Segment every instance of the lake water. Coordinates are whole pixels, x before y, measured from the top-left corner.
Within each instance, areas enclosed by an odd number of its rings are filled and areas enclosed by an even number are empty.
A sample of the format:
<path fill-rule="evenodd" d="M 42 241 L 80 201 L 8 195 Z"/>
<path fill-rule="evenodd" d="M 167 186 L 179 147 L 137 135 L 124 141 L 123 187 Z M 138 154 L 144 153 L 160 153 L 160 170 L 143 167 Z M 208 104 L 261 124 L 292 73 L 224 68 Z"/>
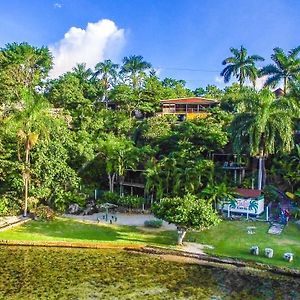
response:
<path fill-rule="evenodd" d="M 210 266 L 169 261 L 156 256 L 129 253 L 124 251 L 106 249 L 102 250 L 82 249 L 45 248 L 31 247 L 0 247 L 0 299 L 111 299 L 240 299 L 300 299 L 300 280 L 281 276 L 270 276 L 270 274 L 246 271 L 239 268 L 222 269 Z"/>

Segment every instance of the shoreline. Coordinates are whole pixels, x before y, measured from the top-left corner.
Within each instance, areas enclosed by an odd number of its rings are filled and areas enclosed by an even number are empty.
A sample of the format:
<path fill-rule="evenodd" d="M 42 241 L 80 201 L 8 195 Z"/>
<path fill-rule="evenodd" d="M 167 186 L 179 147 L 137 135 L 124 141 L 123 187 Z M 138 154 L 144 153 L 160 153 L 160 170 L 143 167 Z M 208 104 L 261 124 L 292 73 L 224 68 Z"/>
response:
<path fill-rule="evenodd" d="M 287 276 L 296 278 L 300 278 L 300 270 L 296 269 L 272 266 L 267 264 L 251 261 L 241 260 L 237 258 L 217 256 L 214 256 L 206 254 L 198 254 L 181 250 L 149 245 L 136 244 L 136 245 L 131 244 L 103 243 L 91 243 L 69 242 L 58 241 L 44 242 L 36 241 L 0 240 L 0 246 L 12 246 L 31 247 L 61 248 L 82 249 L 107 249 L 122 250 L 131 253 L 135 253 L 153 255 L 168 260 L 185 263 L 205 265 L 216 267 L 226 268 L 231 267 L 240 268 L 247 270 L 266 272 L 271 274 Z"/>

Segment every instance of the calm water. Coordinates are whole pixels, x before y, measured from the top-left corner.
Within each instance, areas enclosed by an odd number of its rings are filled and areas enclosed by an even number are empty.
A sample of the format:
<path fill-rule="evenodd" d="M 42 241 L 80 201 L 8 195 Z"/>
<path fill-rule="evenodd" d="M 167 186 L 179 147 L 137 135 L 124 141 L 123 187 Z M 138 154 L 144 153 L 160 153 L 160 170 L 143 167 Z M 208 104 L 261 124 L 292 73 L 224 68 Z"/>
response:
<path fill-rule="evenodd" d="M 254 275 L 238 269 L 231 270 L 193 264 L 188 264 L 163 260 L 158 257 L 138 254 L 134 254 L 116 250 L 99 250 L 17 247 L 0 247 L 0 299 L 110 299 L 241 299 L 245 300 L 252 299 L 300 299 L 300 280 L 286 277 L 272 277 L 258 273 Z"/>

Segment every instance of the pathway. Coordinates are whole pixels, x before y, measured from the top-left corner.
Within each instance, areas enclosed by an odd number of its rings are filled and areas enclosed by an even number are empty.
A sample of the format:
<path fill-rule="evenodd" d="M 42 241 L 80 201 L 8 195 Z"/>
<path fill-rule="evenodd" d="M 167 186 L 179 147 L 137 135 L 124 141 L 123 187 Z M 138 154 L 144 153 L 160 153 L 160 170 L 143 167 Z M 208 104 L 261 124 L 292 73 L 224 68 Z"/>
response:
<path fill-rule="evenodd" d="M 143 227 L 146 220 L 157 220 L 157 218 L 152 214 L 129 214 L 123 213 L 109 214 L 108 217 L 108 222 L 106 222 L 103 218 L 104 214 L 102 213 L 94 213 L 96 214 L 88 215 L 76 215 L 66 214 L 63 216 L 70 218 L 99 223 L 105 224 L 109 224 L 111 219 L 112 223 L 118 225 L 136 226 L 140 226 Z M 176 226 L 173 224 L 168 224 L 167 222 L 163 221 L 163 225 L 162 225 L 161 229 L 166 230 L 176 230 Z M 112 216 L 116 217 L 118 221 L 113 221 Z"/>
<path fill-rule="evenodd" d="M 30 218 L 26 217 L 24 217 L 20 215 L 21 216 L 10 216 L 0 217 L 0 231 L 2 231 L 13 227 L 18 226 L 30 220 Z"/>

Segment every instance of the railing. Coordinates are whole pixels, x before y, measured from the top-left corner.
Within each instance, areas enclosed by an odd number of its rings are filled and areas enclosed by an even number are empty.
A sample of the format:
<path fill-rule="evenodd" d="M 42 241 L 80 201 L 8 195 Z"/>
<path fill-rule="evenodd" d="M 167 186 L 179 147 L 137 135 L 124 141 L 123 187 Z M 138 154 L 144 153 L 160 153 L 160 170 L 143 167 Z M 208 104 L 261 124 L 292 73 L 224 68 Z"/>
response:
<path fill-rule="evenodd" d="M 199 110 L 196 108 L 186 108 L 188 109 L 181 108 L 183 109 L 175 108 L 177 109 L 171 108 L 163 108 L 163 113 L 202 113 L 204 110 L 199 109 Z"/>

